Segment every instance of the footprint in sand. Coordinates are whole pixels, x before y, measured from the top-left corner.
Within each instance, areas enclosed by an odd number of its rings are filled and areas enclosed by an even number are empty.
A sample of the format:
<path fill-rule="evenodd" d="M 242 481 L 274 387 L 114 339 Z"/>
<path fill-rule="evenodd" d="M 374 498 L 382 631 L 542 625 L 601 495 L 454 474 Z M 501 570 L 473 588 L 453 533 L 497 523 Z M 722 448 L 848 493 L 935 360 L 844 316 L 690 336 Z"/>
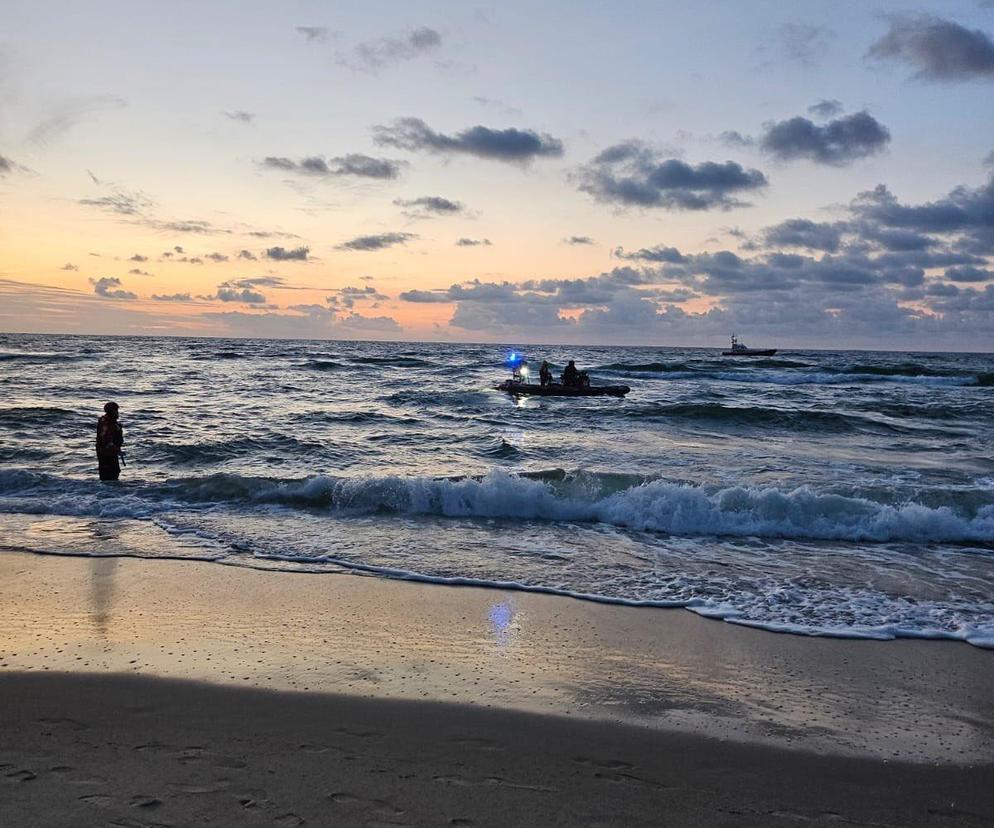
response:
<path fill-rule="evenodd" d="M 517 782 L 494 776 L 475 778 L 455 774 L 442 776 L 433 776 L 433 780 L 441 784 L 464 787 L 494 786 L 548 793 L 557 792 L 557 789 Z"/>
<path fill-rule="evenodd" d="M 195 783 L 191 784 L 177 783 L 167 783 L 167 788 L 174 793 L 183 794 L 206 794 L 217 793 L 227 789 L 231 784 L 230 780 L 224 779 L 220 779 L 210 783 Z"/>
<path fill-rule="evenodd" d="M 298 750 L 309 753 L 321 754 L 323 753 L 332 752 L 340 754 L 344 752 L 342 748 L 335 746 L 316 744 L 302 744 L 298 746 Z"/>
<path fill-rule="evenodd" d="M 461 747 L 483 751 L 501 751 L 505 750 L 505 746 L 496 741 L 484 738 L 474 737 L 459 738 L 452 739 L 451 742 Z"/>
<path fill-rule="evenodd" d="M 29 770 L 23 769 L 19 769 L 4 773 L 6 779 L 18 782 L 29 782 L 35 780 L 37 777 L 35 773 Z"/>
<path fill-rule="evenodd" d="M 673 786 L 668 786 L 660 783 L 653 780 L 644 778 L 630 773 L 614 772 L 601 772 L 599 771 L 594 773 L 594 778 L 606 780 L 607 781 L 651 788 L 659 790 L 674 790 Z"/>
<path fill-rule="evenodd" d="M 574 757 L 574 762 L 599 768 L 611 770 L 629 770 L 635 767 L 633 764 L 619 760 L 606 760 L 583 757 Z"/>
<path fill-rule="evenodd" d="M 345 727 L 334 728 L 334 731 L 342 734 L 359 738 L 380 738 L 382 733 L 375 731 L 370 731 L 358 730 Z"/>
<path fill-rule="evenodd" d="M 75 731 L 79 731 L 88 729 L 88 725 L 73 719 L 67 718 L 43 718 L 36 720 L 36 723 L 49 727 L 64 727 Z"/>
<path fill-rule="evenodd" d="M 246 768 L 246 762 L 238 758 L 215 754 L 200 747 L 189 747 L 181 750 L 180 754 L 176 759 L 183 764 L 208 764 L 217 767 L 232 769 Z"/>
<path fill-rule="evenodd" d="M 107 821 L 107 825 L 113 828 L 173 828 L 170 825 L 156 822 L 144 822 L 137 820 L 125 818 Z"/>
<path fill-rule="evenodd" d="M 114 801 L 114 797 L 108 795 L 95 794 L 78 797 L 78 801 L 88 805 L 99 807 L 109 807 Z"/>
<path fill-rule="evenodd" d="M 347 793 L 333 793 L 328 795 L 329 800 L 336 804 L 374 812 L 379 815 L 399 816 L 405 812 L 388 801 L 364 798 Z"/>

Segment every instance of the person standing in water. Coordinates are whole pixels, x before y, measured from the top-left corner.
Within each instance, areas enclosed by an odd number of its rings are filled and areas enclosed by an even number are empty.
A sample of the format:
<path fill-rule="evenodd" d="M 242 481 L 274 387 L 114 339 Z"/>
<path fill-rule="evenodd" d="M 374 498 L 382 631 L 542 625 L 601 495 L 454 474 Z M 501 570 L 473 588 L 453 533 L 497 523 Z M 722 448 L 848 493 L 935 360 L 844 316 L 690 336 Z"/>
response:
<path fill-rule="evenodd" d="M 101 481 L 115 481 L 119 479 L 121 469 L 120 464 L 120 459 L 124 442 L 122 425 L 118 422 L 119 406 L 114 402 L 109 402 L 104 405 L 104 415 L 99 418 L 97 426 L 96 445 L 96 452 L 98 461 L 99 477 Z"/>

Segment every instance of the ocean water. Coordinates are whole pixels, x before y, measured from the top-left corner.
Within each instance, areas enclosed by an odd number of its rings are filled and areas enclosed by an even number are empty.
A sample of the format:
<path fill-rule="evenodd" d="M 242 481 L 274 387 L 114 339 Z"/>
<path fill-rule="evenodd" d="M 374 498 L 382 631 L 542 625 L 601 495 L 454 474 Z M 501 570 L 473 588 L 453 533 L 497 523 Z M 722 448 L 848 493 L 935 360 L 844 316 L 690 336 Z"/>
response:
<path fill-rule="evenodd" d="M 726 621 L 799 634 L 883 638 L 933 636 L 994 648 L 994 355 L 783 351 L 772 358 L 731 361 L 707 349 L 521 346 L 158 338 L 62 337 L 0 334 L 0 546 L 39 553 L 188 558 L 235 565 L 526 589 L 636 605 L 679 607 Z M 502 362 L 511 349 L 561 366 L 571 357 L 599 383 L 626 383 L 633 389 L 626 399 L 512 399 L 492 389 L 507 374 Z M 129 459 L 119 484 L 98 483 L 93 448 L 96 417 L 108 398 L 120 403 Z"/>

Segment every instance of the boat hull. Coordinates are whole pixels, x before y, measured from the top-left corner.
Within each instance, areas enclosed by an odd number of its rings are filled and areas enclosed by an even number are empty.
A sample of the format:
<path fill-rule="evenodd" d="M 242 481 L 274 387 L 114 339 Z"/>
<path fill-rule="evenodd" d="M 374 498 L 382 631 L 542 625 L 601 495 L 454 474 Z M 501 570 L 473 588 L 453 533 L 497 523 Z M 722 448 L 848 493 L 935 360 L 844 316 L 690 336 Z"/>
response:
<path fill-rule="evenodd" d="M 739 357 L 761 357 L 774 356 L 777 352 L 778 349 L 746 349 L 734 351 L 728 350 L 722 351 L 722 356 Z"/>
<path fill-rule="evenodd" d="M 505 381 L 496 386 L 496 390 L 516 396 L 545 396 L 568 397 L 611 396 L 622 397 L 630 392 L 630 388 L 625 385 L 576 387 L 559 384 L 541 385 L 509 381 Z"/>

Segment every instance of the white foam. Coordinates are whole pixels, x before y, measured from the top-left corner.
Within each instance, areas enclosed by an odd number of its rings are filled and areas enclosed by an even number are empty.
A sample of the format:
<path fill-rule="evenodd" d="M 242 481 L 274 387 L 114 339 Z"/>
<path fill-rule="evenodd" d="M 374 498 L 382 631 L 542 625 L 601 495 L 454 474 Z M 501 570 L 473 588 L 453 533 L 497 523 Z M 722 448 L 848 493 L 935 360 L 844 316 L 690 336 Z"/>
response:
<path fill-rule="evenodd" d="M 595 484 L 563 486 L 494 469 L 483 477 L 454 480 L 419 477 L 372 477 L 338 478 L 320 475 L 291 481 L 222 475 L 176 481 L 160 486 L 105 486 L 79 481 L 62 481 L 62 486 L 27 472 L 0 472 L 0 511 L 129 517 L 144 517 L 180 506 L 192 507 L 214 503 L 253 503 L 332 511 L 342 515 L 381 513 L 432 515 L 454 518 L 497 518 L 602 523 L 639 530 L 689 536 L 726 536 L 810 540 L 994 543 L 994 504 L 988 503 L 960 511 L 910 502 L 896 506 L 854 496 L 820 492 L 806 486 L 788 489 L 737 486 L 717 488 L 654 480 L 603 496 Z M 965 492 L 962 499 L 969 502 L 976 493 Z"/>

